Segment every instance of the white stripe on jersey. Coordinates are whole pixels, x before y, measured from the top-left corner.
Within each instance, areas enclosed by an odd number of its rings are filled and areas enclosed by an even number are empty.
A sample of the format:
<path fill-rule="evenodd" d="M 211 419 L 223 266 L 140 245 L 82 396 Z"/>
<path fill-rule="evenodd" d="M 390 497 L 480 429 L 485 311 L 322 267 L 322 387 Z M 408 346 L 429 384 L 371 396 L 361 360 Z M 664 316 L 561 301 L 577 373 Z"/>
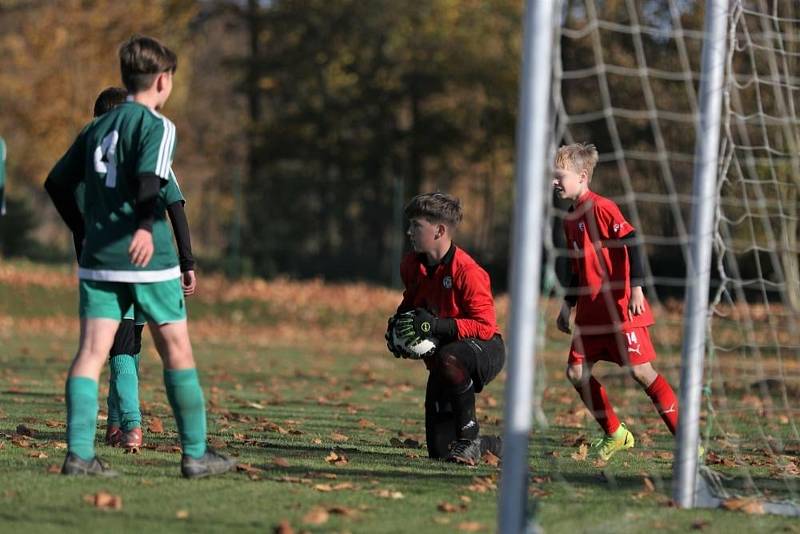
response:
<path fill-rule="evenodd" d="M 112 282 L 133 283 L 147 283 L 160 282 L 180 278 L 181 272 L 179 266 L 175 266 L 168 269 L 153 271 L 138 271 L 92 269 L 79 267 L 78 272 L 78 278 L 82 280 L 88 280 Z"/>
<path fill-rule="evenodd" d="M 169 180 L 169 172 L 172 162 L 176 130 L 174 125 L 170 120 L 166 120 L 170 127 L 170 133 L 166 148 L 165 155 L 161 172 L 159 176 L 163 177 L 165 180 Z"/>
<path fill-rule="evenodd" d="M 164 130 L 159 148 L 158 156 L 155 168 L 155 173 L 160 177 L 166 180 L 169 180 L 168 170 L 171 163 L 173 147 L 174 146 L 175 128 L 174 124 L 165 117 L 159 116 L 161 118 Z"/>

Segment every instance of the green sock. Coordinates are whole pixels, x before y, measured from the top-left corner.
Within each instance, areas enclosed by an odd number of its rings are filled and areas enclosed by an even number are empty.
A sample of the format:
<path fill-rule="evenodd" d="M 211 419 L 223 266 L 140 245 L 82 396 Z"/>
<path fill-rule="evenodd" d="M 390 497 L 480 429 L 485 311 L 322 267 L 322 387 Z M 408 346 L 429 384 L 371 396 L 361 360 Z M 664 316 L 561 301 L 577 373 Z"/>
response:
<path fill-rule="evenodd" d="M 189 456 L 198 458 L 205 454 L 206 448 L 206 416 L 203 393 L 199 383 L 197 369 L 168 370 L 164 369 L 164 381 L 168 398 L 174 414 L 180 435 L 183 453 Z"/>
<path fill-rule="evenodd" d="M 110 361 L 111 377 L 117 396 L 121 430 L 126 432 L 141 426 L 141 416 L 138 391 L 138 376 L 135 356 L 124 354 L 120 354 L 112 357 Z"/>
<path fill-rule="evenodd" d="M 98 407 L 98 383 L 90 377 L 68 377 L 66 385 L 67 423 L 67 433 L 68 451 L 85 460 L 90 460 L 95 456 L 94 445 Z"/>
<path fill-rule="evenodd" d="M 116 389 L 116 383 L 114 377 L 113 370 L 110 370 L 109 375 L 109 388 L 107 400 L 107 409 L 108 413 L 107 426 L 109 427 L 113 426 L 120 427 L 121 419 L 119 409 L 119 402 L 118 393 Z M 111 368 L 110 363 L 109 366 Z"/>

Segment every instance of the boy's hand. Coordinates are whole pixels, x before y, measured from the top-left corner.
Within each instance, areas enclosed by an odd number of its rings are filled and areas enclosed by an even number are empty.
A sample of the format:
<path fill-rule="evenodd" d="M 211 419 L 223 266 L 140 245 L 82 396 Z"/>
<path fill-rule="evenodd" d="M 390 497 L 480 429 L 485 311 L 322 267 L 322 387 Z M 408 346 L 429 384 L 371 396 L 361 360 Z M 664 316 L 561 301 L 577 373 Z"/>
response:
<path fill-rule="evenodd" d="M 570 324 L 570 319 L 572 307 L 565 301 L 562 304 L 561 309 L 556 321 L 556 324 L 559 331 L 569 334 L 571 333 Z"/>
<path fill-rule="evenodd" d="M 194 270 L 188 270 L 190 271 L 183 272 L 181 278 L 181 284 L 183 291 L 184 296 L 190 296 L 194 294 L 196 287 L 196 276 Z"/>
<path fill-rule="evenodd" d="M 154 248 L 152 236 L 152 232 L 139 228 L 134 234 L 128 251 L 131 263 L 139 267 L 146 267 L 153 256 Z"/>
<path fill-rule="evenodd" d="M 631 288 L 631 296 L 629 302 L 629 310 L 632 316 L 637 316 L 645 312 L 645 300 L 642 288 L 641 286 L 636 286 Z"/>

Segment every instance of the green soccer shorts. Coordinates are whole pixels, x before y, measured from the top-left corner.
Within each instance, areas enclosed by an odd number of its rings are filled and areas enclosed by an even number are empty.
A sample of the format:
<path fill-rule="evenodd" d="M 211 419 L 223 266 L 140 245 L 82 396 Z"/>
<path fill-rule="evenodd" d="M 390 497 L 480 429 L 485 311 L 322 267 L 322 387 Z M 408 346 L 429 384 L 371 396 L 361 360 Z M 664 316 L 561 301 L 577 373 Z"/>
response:
<path fill-rule="evenodd" d="M 80 280 L 79 285 L 80 300 L 79 305 L 80 318 L 108 318 L 118 320 L 125 318 L 131 318 L 129 314 L 134 314 L 139 324 L 145 321 L 160 324 L 179 322 L 186 319 L 186 308 L 180 278 L 165 281 L 148 283 L 132 283 L 86 280 Z"/>

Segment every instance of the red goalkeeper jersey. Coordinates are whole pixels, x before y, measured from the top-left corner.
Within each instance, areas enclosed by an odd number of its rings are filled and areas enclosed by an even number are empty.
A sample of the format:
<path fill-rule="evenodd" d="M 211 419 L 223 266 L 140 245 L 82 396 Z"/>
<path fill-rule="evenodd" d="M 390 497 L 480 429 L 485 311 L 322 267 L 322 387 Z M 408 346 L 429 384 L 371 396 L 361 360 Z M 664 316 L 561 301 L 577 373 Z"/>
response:
<path fill-rule="evenodd" d="M 402 301 L 398 308 L 398 312 L 406 311 L 421 307 L 441 318 L 455 318 L 458 339 L 471 337 L 487 340 L 499 333 L 489 275 L 474 259 L 461 249 L 453 245 L 438 265 L 431 267 L 426 266 L 424 254 L 411 253 L 404 258 L 401 264 L 401 275 L 405 288 Z"/>
<path fill-rule="evenodd" d="M 564 228 L 570 252 L 572 269 L 579 277 L 578 296 L 575 324 L 584 328 L 587 335 L 604 333 L 652 325 L 654 321 L 649 304 L 645 300 L 645 311 L 636 317 L 629 314 L 628 305 L 631 293 L 630 278 L 630 263 L 627 249 L 619 240 L 635 230 L 625 218 L 617 205 L 609 199 L 588 191 L 577 201 L 564 220 Z"/>

